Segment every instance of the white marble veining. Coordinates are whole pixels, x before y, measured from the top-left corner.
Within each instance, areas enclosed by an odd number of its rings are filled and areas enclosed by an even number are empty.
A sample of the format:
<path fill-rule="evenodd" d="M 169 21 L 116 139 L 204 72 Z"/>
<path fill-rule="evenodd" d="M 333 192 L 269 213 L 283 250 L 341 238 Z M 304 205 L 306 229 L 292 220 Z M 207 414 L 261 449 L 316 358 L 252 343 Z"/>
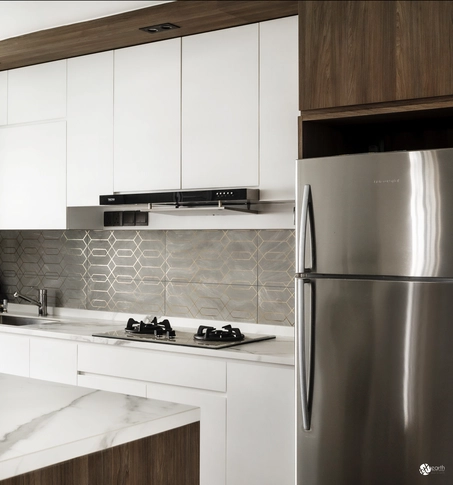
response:
<path fill-rule="evenodd" d="M 50 314 L 47 319 L 53 319 L 54 323 L 46 323 L 23 326 L 0 325 L 0 332 L 55 338 L 77 341 L 119 346 L 130 348 L 150 349 L 168 352 L 216 357 L 230 359 L 287 365 L 294 365 L 294 345 L 293 328 L 279 329 L 273 326 L 246 324 L 239 325 L 243 332 L 272 334 L 277 335 L 276 339 L 269 340 L 247 344 L 225 349 L 212 349 L 178 346 L 155 343 L 120 340 L 92 336 L 93 333 L 106 332 L 124 328 L 127 318 L 143 319 L 144 315 L 102 314 L 103 319 L 95 319 L 97 313 L 81 310 L 73 310 L 69 312 L 65 312 L 60 309 L 54 309 L 56 314 Z M 192 328 L 195 332 L 200 324 L 206 324 L 206 321 L 177 318 L 171 318 L 172 325 L 176 330 Z M 22 309 L 25 305 L 11 305 L 12 309 L 11 314 L 17 315 L 24 314 Z M 212 325 L 218 328 L 227 323 L 212 321 Z"/>
<path fill-rule="evenodd" d="M 200 417 L 199 409 L 191 406 L 101 391 L 0 374 L 0 480 L 14 476 L 80 456 L 98 451 L 199 421 Z"/>

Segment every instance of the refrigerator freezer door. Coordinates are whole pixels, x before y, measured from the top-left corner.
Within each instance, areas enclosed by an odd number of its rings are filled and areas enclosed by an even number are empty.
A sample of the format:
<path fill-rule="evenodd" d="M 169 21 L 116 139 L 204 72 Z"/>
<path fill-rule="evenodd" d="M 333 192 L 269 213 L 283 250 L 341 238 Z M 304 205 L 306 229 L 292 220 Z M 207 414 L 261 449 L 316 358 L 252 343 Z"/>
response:
<path fill-rule="evenodd" d="M 322 274 L 359 275 L 421 276 L 453 277 L 453 252 L 451 248 L 453 237 L 453 149 L 430 151 L 378 153 L 301 160 L 297 161 L 297 176 L 296 209 L 300 230 L 304 190 L 309 184 L 312 214 L 314 221 L 312 229 L 315 243 L 315 262 L 311 271 Z M 307 248 L 310 240 L 307 236 Z"/>
<path fill-rule="evenodd" d="M 312 311 L 314 322 L 312 331 L 314 368 L 312 374 L 310 406 L 310 431 L 304 431 L 298 399 L 297 485 L 380 485 L 384 484 L 415 485 L 427 483 L 427 473 L 436 484 L 453 484 L 453 283 L 317 279 L 310 282 L 314 294 Z"/>

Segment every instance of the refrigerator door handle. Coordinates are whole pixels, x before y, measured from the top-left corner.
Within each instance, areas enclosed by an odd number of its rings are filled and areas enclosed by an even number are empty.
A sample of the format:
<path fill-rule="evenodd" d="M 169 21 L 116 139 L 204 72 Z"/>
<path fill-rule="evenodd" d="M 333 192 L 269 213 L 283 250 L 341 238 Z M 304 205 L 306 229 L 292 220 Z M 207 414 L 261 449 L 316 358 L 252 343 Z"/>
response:
<path fill-rule="evenodd" d="M 296 249 L 296 274 L 302 274 L 307 271 L 305 258 L 306 252 L 306 245 L 308 229 L 308 223 L 310 223 L 311 247 L 310 246 L 312 263 L 311 268 L 313 268 L 315 263 L 314 228 L 314 224 L 312 207 L 311 188 L 310 184 L 306 184 L 303 189 L 300 210 L 300 216 L 298 228 L 298 245 Z"/>
<path fill-rule="evenodd" d="M 313 385 L 311 377 L 312 370 L 311 362 L 307 368 L 307 347 L 309 352 L 308 356 L 310 361 L 312 360 L 312 329 L 310 326 L 310 342 L 307 342 L 307 331 L 305 319 L 305 300 L 304 289 L 305 285 L 311 283 L 300 278 L 296 278 L 296 287 L 297 309 L 296 321 L 297 329 L 297 367 L 298 371 L 297 380 L 298 378 L 297 387 L 300 393 L 299 397 L 301 409 L 302 425 L 305 431 L 310 430 L 309 394 L 309 390 Z M 310 375 L 310 385 L 308 380 Z M 313 291 L 312 298 L 313 300 Z"/>

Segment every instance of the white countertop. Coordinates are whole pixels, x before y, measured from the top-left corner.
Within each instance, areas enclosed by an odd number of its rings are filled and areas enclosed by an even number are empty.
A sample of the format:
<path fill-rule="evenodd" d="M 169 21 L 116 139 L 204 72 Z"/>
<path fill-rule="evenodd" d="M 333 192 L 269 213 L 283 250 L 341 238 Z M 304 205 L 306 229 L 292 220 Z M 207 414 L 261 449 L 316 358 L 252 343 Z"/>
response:
<path fill-rule="evenodd" d="M 149 349 L 170 352 L 258 362 L 287 365 L 294 366 L 294 328 L 251 324 L 239 324 L 235 322 L 222 322 L 168 317 L 174 329 L 192 329 L 195 333 L 199 325 L 209 324 L 219 328 L 229 323 L 240 328 L 243 333 L 271 334 L 278 336 L 274 339 L 241 345 L 225 349 L 212 349 L 178 346 L 147 342 L 139 342 L 98 337 L 93 337 L 92 333 L 101 333 L 124 328 L 129 317 L 139 320 L 143 319 L 145 315 L 135 315 L 54 308 L 49 310 L 49 316 L 43 318 L 54 320 L 54 322 L 21 326 L 0 325 L 0 333 L 10 333 L 33 336 L 53 338 L 118 346 L 129 348 Z M 36 307 L 29 305 L 10 304 L 8 314 L 14 315 L 35 316 L 37 312 Z"/>
<path fill-rule="evenodd" d="M 107 392 L 19 377 L 0 374 L 0 480 L 15 476 L 44 467 L 183 426 L 200 420 L 200 408 L 179 404 Z"/>

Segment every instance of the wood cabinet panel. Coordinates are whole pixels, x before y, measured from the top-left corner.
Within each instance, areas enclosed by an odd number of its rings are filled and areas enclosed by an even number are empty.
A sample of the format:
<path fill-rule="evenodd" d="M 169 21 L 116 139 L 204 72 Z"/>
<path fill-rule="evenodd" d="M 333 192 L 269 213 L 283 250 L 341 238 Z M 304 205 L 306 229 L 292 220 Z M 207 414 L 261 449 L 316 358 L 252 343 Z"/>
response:
<path fill-rule="evenodd" d="M 453 68 L 450 61 L 453 54 L 453 3 L 442 1 L 305 1 L 299 3 L 299 24 L 300 110 L 307 110 L 426 98 L 453 95 Z"/>
<path fill-rule="evenodd" d="M 394 99 L 396 94 L 395 39 L 395 24 L 396 2 L 336 1 L 299 1 L 300 97 L 300 110 L 381 102 Z"/>
<path fill-rule="evenodd" d="M 451 61 L 453 54 L 453 2 L 445 1 L 397 1 L 396 5 L 397 23 L 396 61 L 397 71 L 396 83 L 397 89 L 397 99 L 425 98 L 453 94 L 453 65 Z"/>

